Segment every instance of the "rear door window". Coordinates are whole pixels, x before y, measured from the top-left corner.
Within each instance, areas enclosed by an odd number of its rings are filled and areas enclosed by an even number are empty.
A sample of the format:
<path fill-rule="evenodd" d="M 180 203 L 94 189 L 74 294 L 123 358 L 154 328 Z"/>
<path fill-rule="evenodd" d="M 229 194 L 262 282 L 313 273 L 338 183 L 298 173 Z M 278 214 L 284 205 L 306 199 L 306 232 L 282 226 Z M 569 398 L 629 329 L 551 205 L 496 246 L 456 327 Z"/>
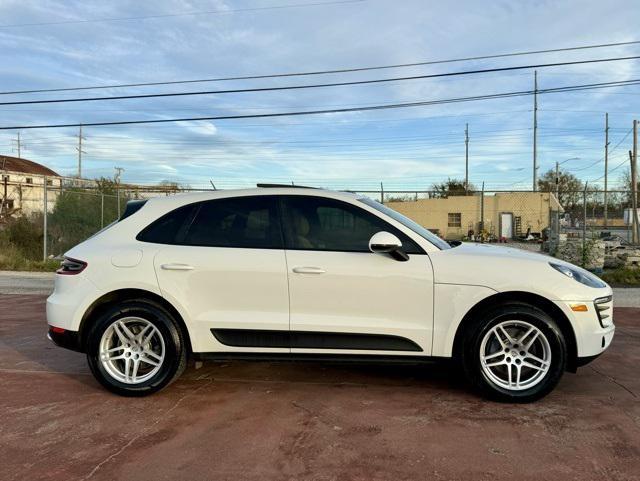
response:
<path fill-rule="evenodd" d="M 281 232 L 278 217 L 276 199 L 271 196 L 249 196 L 207 201 L 201 204 L 181 244 L 199 246 L 250 248 L 283 248 Z"/>

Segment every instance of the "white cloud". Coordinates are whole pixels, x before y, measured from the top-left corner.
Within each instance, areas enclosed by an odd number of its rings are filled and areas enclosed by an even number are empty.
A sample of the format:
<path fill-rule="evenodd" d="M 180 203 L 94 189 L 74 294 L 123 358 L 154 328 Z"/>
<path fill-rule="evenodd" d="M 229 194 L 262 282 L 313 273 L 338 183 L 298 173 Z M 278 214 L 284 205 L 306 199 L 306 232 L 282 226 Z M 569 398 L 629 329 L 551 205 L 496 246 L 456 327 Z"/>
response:
<path fill-rule="evenodd" d="M 244 75 L 390 64 L 636 39 L 640 4 L 625 2 L 553 2 L 463 1 L 456 4 L 409 0 L 402 2 L 371 0 L 361 3 L 216 15 L 18 28 L 0 28 L 0 49 L 3 67 L 0 90 Z M 531 168 L 531 97 L 406 109 L 303 117 L 86 128 L 86 173 L 111 176 L 114 164 L 125 166 L 127 181 L 149 182 L 166 179 L 206 186 L 209 178 L 236 182 L 274 179 L 374 186 L 384 179 L 409 188 L 449 176 L 461 176 L 464 168 L 463 124 L 470 123 L 472 181 L 499 184 L 521 180 Z M 2 124 L 61 123 L 259 113 L 425 100 L 531 89 L 531 72 L 523 72 L 308 90 L 2 108 Z M 640 111 L 640 97 L 636 87 L 540 96 L 540 166 L 544 170 L 558 159 L 579 156 L 578 166 L 596 161 L 602 154 L 602 113 L 609 110 L 612 142 L 618 142 Z M 107 18 L 238 8 L 234 2 L 186 0 L 160 0 L 152 3 L 56 1 L 7 1 L 0 3 L 2 25 L 74 19 Z M 539 62 L 638 54 L 640 47 L 635 46 L 478 62 L 444 64 L 418 68 L 365 72 L 346 75 L 206 83 L 130 89 L 134 92 L 164 92 L 312 83 L 321 81 L 390 77 Z M 68 174 L 75 172 L 75 128 L 55 131 L 23 131 L 28 156 Z M 640 78 L 638 61 L 596 64 L 540 70 L 540 87 Z M 120 89 L 37 95 L 44 99 L 81 95 L 115 95 Z M 10 148 L 11 132 L 0 132 L 0 152 Z M 582 173 L 598 178 L 601 165 Z"/>

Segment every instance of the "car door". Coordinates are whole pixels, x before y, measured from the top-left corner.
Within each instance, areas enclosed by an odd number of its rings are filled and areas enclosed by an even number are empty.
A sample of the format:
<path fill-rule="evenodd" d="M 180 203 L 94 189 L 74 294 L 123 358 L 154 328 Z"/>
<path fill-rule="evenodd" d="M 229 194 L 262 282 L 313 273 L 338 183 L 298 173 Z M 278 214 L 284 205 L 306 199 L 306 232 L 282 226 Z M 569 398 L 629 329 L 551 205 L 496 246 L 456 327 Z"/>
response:
<path fill-rule="evenodd" d="M 289 284 L 291 340 L 292 353 L 402 354 L 429 355 L 431 351 L 433 304 L 433 276 L 429 257 L 411 238 L 380 217 L 358 205 L 326 197 L 301 195 L 291 195 L 282 197 L 283 221 Z M 368 244 L 372 235 L 381 231 L 388 231 L 399 237 L 409 257 L 409 261 L 399 261 L 386 254 L 375 254 L 369 251 Z"/>
<path fill-rule="evenodd" d="M 185 207 L 179 216 L 183 221 L 159 226 L 158 232 L 169 231 L 171 245 L 166 245 L 155 255 L 154 264 L 160 288 L 164 296 L 177 305 L 185 312 L 192 334 L 193 349 L 197 351 L 255 351 L 288 352 L 289 306 L 286 264 L 276 199 L 272 196 L 246 196 L 211 200 Z M 261 334 L 266 331 L 273 334 L 267 339 Z"/>

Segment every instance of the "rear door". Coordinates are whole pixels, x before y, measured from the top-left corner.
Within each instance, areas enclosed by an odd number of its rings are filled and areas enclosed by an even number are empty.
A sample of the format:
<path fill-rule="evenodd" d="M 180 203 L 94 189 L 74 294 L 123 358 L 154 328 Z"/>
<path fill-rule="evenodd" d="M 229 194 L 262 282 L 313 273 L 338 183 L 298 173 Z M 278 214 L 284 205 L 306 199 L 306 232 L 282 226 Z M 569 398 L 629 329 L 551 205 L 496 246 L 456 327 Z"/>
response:
<path fill-rule="evenodd" d="M 313 196 L 293 195 L 283 197 L 283 216 L 290 298 L 291 353 L 398 354 L 429 355 L 431 351 L 433 304 L 433 276 L 429 257 L 412 239 L 376 215 L 353 204 L 329 198 Z M 410 259 L 404 263 L 388 255 L 369 252 L 368 244 L 370 237 L 378 231 L 388 231 L 399 237 Z"/>
<path fill-rule="evenodd" d="M 286 264 L 276 198 L 272 196 L 245 196 L 205 201 L 182 209 L 177 215 L 181 220 L 160 225 L 156 230 L 166 236 L 165 243 L 171 243 L 157 253 L 154 262 L 160 288 L 165 297 L 180 306 L 186 314 L 193 335 L 192 343 L 195 351 L 251 351 L 288 352 L 289 306 Z M 265 331 L 272 333 L 268 339 L 261 334 Z"/>

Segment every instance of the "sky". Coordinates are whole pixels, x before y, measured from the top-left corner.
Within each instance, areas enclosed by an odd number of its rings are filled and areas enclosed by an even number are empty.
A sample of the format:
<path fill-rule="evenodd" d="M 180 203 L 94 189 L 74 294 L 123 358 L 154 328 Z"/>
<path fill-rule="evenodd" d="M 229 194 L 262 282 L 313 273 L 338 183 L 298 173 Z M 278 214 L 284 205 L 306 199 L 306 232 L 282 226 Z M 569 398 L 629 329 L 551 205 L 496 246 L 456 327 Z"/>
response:
<path fill-rule="evenodd" d="M 423 0 L 200 0 L 110 1 L 0 0 L 0 92 L 312 71 L 388 65 L 639 40 L 640 1 L 487 1 L 427 2 Z M 487 189 L 531 189 L 532 181 L 533 97 L 510 98 L 399 109 L 256 119 L 221 120 L 144 125 L 84 127 L 83 177 L 114 177 L 114 166 L 123 167 L 122 182 L 149 184 L 170 181 L 196 188 L 246 187 L 258 182 L 291 183 L 364 191 L 384 186 L 385 190 L 424 190 L 447 178 L 465 178 L 465 124 L 469 125 L 469 182 Z M 533 89 L 532 69 L 452 77 L 297 90 L 50 104 L 0 105 L 0 126 L 72 123 L 285 112 L 425 101 Z M 633 118 L 640 118 L 640 85 L 538 95 L 538 161 L 540 174 L 554 167 L 556 161 L 593 185 L 602 185 L 604 170 L 604 115 L 609 112 L 610 188 L 627 168 Z M 568 61 L 640 55 L 640 44 L 626 46 L 341 74 L 66 92 L 0 95 L 0 102 L 29 100 L 283 86 L 376 79 Z M 21 155 L 69 176 L 77 174 L 78 128 L 20 129 Z M 538 68 L 538 88 L 640 79 L 640 60 Z M 17 130 L 0 131 L 0 155 L 16 155 Z"/>

